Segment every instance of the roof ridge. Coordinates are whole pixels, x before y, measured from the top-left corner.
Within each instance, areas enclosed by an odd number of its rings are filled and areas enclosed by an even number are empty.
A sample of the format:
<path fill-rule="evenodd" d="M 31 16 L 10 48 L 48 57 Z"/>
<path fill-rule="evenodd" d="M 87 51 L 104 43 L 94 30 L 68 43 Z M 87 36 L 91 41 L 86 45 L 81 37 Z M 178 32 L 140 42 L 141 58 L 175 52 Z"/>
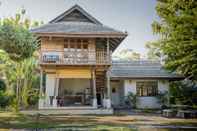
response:
<path fill-rule="evenodd" d="M 50 23 L 54 23 L 61 19 L 62 18 L 69 14 L 75 10 L 77 10 L 83 14 L 84 15 L 90 20 L 94 23 L 97 24 L 101 25 L 103 24 L 87 12 L 80 6 L 77 4 L 76 4 L 70 8 L 52 20 L 48 22 Z"/>

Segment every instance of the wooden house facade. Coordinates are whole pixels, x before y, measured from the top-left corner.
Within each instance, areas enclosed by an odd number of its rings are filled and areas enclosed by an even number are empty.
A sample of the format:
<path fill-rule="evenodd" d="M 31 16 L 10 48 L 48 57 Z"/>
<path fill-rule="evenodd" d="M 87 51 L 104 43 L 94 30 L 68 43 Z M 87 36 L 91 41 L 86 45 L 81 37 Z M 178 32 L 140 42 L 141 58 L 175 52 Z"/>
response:
<path fill-rule="evenodd" d="M 39 60 L 41 76 L 41 83 L 40 88 L 42 99 L 39 100 L 39 109 L 48 109 L 55 108 L 66 109 L 67 107 L 92 108 L 97 109 L 95 108 L 101 107 L 109 109 L 111 108 L 110 84 L 110 80 L 109 71 L 112 63 L 111 56 L 112 53 L 127 35 L 127 33 L 121 32 L 106 26 L 105 26 L 77 5 L 76 5 L 71 8 L 54 19 L 48 23 L 38 28 L 30 30 L 37 35 L 41 41 L 40 56 Z"/>
<path fill-rule="evenodd" d="M 161 104 L 158 104 L 157 95 L 162 92 L 168 91 L 169 85 L 169 81 L 183 79 L 183 77 L 170 73 L 163 69 L 160 62 L 148 61 L 112 61 L 112 54 L 118 46 L 126 37 L 127 33 L 116 30 L 104 25 L 85 11 L 80 6 L 76 5 L 74 6 L 46 24 L 32 30 L 30 31 L 37 35 L 41 42 L 39 60 L 41 79 L 40 90 L 39 109 L 56 109 L 52 112 L 56 114 L 62 113 L 83 114 L 113 114 L 113 108 L 120 108 L 125 107 L 125 98 L 131 93 L 138 95 L 138 99 L 137 108 L 159 108 Z"/>

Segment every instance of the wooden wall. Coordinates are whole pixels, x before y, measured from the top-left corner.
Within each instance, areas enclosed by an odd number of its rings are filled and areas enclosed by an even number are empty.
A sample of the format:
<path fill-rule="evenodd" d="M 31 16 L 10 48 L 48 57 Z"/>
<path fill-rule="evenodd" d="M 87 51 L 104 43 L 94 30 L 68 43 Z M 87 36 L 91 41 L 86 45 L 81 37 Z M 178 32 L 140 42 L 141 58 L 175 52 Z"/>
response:
<path fill-rule="evenodd" d="M 63 51 L 64 49 L 64 45 L 66 42 L 65 43 L 65 38 L 51 38 L 51 39 L 47 37 L 43 37 L 45 38 L 41 38 L 41 51 L 54 51 L 52 50 L 59 51 Z M 88 41 L 88 50 L 91 51 L 95 51 L 95 39 L 87 39 Z M 70 44 L 74 44 L 76 43 L 72 43 Z"/>
<path fill-rule="evenodd" d="M 64 39 L 62 38 L 52 38 L 51 40 L 48 38 L 42 38 L 41 41 L 41 51 L 48 51 L 52 50 L 63 51 L 64 45 Z"/>
<path fill-rule="evenodd" d="M 91 69 L 87 68 L 80 68 L 82 69 L 78 68 L 66 68 L 62 69 L 45 69 L 44 71 L 48 74 L 50 74 L 57 78 L 86 78 L 90 79 L 91 77 Z"/>

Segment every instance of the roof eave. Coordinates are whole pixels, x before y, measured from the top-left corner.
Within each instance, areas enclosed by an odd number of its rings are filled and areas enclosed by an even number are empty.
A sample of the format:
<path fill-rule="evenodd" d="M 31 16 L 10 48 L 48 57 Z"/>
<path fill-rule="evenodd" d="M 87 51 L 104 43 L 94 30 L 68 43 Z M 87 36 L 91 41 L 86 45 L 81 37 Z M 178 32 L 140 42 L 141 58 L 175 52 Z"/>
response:
<path fill-rule="evenodd" d="M 118 79 L 122 79 L 120 80 L 125 79 L 152 79 L 163 80 L 167 80 L 174 81 L 181 80 L 185 79 L 185 77 L 179 76 L 175 77 L 169 76 L 162 76 L 164 77 L 160 76 L 137 76 L 135 77 L 131 76 L 133 77 L 127 76 L 111 76 L 111 79 L 117 80 Z"/>
<path fill-rule="evenodd" d="M 33 33 L 40 37 L 67 37 L 78 38 L 82 37 L 87 38 L 126 38 L 128 34 L 126 33 L 87 33 L 89 32 L 85 33 L 84 32 L 82 33 L 60 33 L 48 32 L 44 33 L 36 32 L 31 32 Z"/>

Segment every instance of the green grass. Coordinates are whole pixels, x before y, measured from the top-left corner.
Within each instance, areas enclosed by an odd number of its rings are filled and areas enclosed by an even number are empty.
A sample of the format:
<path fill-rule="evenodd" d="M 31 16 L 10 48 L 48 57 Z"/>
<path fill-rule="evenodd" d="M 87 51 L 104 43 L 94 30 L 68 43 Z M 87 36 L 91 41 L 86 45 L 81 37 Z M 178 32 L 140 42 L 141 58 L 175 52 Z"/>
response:
<path fill-rule="evenodd" d="M 73 129 L 75 130 L 80 129 L 97 131 L 134 131 L 134 129 L 131 129 L 127 127 L 125 127 L 125 125 L 118 124 L 114 124 L 102 122 L 100 122 L 96 119 L 96 115 L 94 118 L 93 116 L 87 117 L 89 116 L 83 117 L 84 116 L 78 117 L 69 117 L 61 118 L 63 117 L 53 116 L 54 115 L 44 116 L 32 115 L 28 115 L 18 114 L 7 112 L 0 112 L 0 129 L 7 129 L 11 128 L 18 129 L 29 128 L 27 129 L 44 128 L 58 128 L 69 129 L 69 130 Z"/>
<path fill-rule="evenodd" d="M 39 128 L 43 129 L 52 128 L 55 130 L 61 129 L 66 130 L 83 130 L 88 131 L 86 130 L 97 131 L 136 131 L 139 126 L 149 125 L 158 126 L 162 125 L 167 126 L 165 125 L 184 126 L 196 126 L 197 128 L 197 119 L 169 119 L 157 116 L 153 116 L 135 115 L 131 116 L 125 115 L 105 115 L 107 116 L 101 115 L 79 115 L 81 116 L 73 115 L 75 116 L 69 115 L 27 115 L 19 114 L 8 112 L 2 112 L 4 111 L 0 112 L 0 130 L 1 131 L 1 129 L 11 129 L 9 128 L 18 129 L 34 129 Z"/>

